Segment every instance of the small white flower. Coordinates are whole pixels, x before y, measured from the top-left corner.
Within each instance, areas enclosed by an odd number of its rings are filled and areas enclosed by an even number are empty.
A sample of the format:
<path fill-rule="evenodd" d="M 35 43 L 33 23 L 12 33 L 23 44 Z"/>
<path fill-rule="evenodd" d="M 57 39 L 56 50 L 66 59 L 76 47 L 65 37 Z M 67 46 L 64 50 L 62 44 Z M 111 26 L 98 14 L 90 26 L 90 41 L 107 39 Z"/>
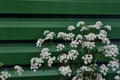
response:
<path fill-rule="evenodd" d="M 83 36 L 80 34 L 77 35 L 75 40 L 79 43 L 82 43 Z"/>
<path fill-rule="evenodd" d="M 71 31 L 75 29 L 76 28 L 72 25 L 71 25 L 69 26 L 68 26 L 67 30 Z"/>
<path fill-rule="evenodd" d="M 40 54 L 40 57 L 43 59 L 49 59 L 51 54 L 52 53 L 50 53 L 48 48 L 43 48 Z"/>
<path fill-rule="evenodd" d="M 98 39 L 102 40 L 107 37 L 106 36 L 105 34 L 104 34 L 99 34 L 97 35 Z"/>
<path fill-rule="evenodd" d="M 112 68 L 113 71 L 116 71 L 117 68 L 118 70 L 119 66 L 119 61 L 115 60 L 113 61 L 109 61 L 108 66 Z"/>
<path fill-rule="evenodd" d="M 85 26 L 81 27 L 80 31 L 89 30 L 89 28 Z"/>
<path fill-rule="evenodd" d="M 71 47 L 73 48 L 77 48 L 79 43 L 75 40 L 76 41 L 72 41 L 70 44 Z"/>
<path fill-rule="evenodd" d="M 100 67 L 100 73 L 104 75 L 105 77 L 107 75 L 108 67 L 106 65 L 102 64 Z"/>
<path fill-rule="evenodd" d="M 67 36 L 67 40 L 74 40 L 75 34 L 72 33 L 68 33 Z"/>
<path fill-rule="evenodd" d="M 101 74 L 97 74 L 97 76 L 96 80 L 105 80 Z"/>
<path fill-rule="evenodd" d="M 58 52 L 59 51 L 60 51 L 64 49 L 65 47 L 66 46 L 62 44 L 58 44 L 56 47 Z"/>
<path fill-rule="evenodd" d="M 82 40 L 83 38 L 84 37 L 80 34 L 79 33 L 76 37 L 76 40 Z"/>
<path fill-rule="evenodd" d="M 53 63 L 54 60 L 55 62 L 56 58 L 57 57 L 52 57 L 48 59 L 48 65 L 50 68 Z"/>
<path fill-rule="evenodd" d="M 59 32 L 57 36 L 57 38 L 61 38 L 65 40 L 67 40 L 68 35 L 67 34 L 63 32 Z"/>
<path fill-rule="evenodd" d="M 45 36 L 49 33 L 51 32 L 49 30 L 45 30 L 44 33 Z"/>
<path fill-rule="evenodd" d="M 118 75 L 113 78 L 116 80 L 120 80 L 120 76 Z"/>
<path fill-rule="evenodd" d="M 18 75 L 22 75 L 22 74 L 24 71 L 21 66 L 16 65 L 15 67 L 14 65 L 14 68 L 18 74 Z"/>
<path fill-rule="evenodd" d="M 46 36 L 45 40 L 52 39 L 53 39 L 53 38 L 55 35 L 55 33 L 53 32 L 49 32 Z"/>
<path fill-rule="evenodd" d="M 42 63 L 44 62 L 41 58 L 35 57 L 34 57 L 30 60 L 31 66 L 31 68 L 35 73 L 36 71 L 40 66 L 41 68 Z"/>
<path fill-rule="evenodd" d="M 11 74 L 6 71 L 2 71 L 0 77 L 1 80 L 7 80 L 10 76 L 11 78 Z"/>
<path fill-rule="evenodd" d="M 60 56 L 56 59 L 60 61 L 60 63 L 65 62 L 63 63 L 67 63 L 68 59 L 69 60 L 67 56 L 67 54 L 61 54 L 63 55 L 58 55 Z"/>
<path fill-rule="evenodd" d="M 91 28 L 96 28 L 95 25 L 88 25 L 87 27 L 90 29 Z"/>
<path fill-rule="evenodd" d="M 119 71 L 118 69 L 117 74 L 120 74 L 120 70 Z"/>
<path fill-rule="evenodd" d="M 117 57 L 118 53 L 119 54 L 117 46 L 113 44 L 109 45 L 104 46 L 104 50 L 106 58 L 107 57 Z"/>
<path fill-rule="evenodd" d="M 83 66 L 77 69 L 77 73 L 80 74 L 86 72 L 93 72 L 94 70 L 92 67 L 88 66 Z"/>
<path fill-rule="evenodd" d="M 101 21 L 97 21 L 95 25 L 93 25 L 96 29 L 100 29 L 102 25 L 103 25 Z"/>
<path fill-rule="evenodd" d="M 68 51 L 68 56 L 66 57 L 70 60 L 74 60 L 77 59 L 77 58 L 79 54 L 77 50 L 72 50 Z"/>
<path fill-rule="evenodd" d="M 98 21 L 97 20 L 96 25 L 102 25 L 104 24 L 100 21 Z"/>
<path fill-rule="evenodd" d="M 81 21 L 79 21 L 76 26 L 78 27 L 85 24 L 85 22 Z"/>
<path fill-rule="evenodd" d="M 111 26 L 110 25 L 106 25 L 105 27 L 106 29 L 111 30 Z"/>
<path fill-rule="evenodd" d="M 38 39 L 36 45 L 37 47 L 41 47 L 42 43 L 43 45 L 44 39 Z"/>
<path fill-rule="evenodd" d="M 73 80 L 84 80 L 83 75 L 79 74 L 78 74 L 71 79 Z"/>
<path fill-rule="evenodd" d="M 87 54 L 81 58 L 84 60 L 84 64 L 88 64 L 92 62 L 93 56 L 91 54 Z"/>
<path fill-rule="evenodd" d="M 90 33 L 87 35 L 85 35 L 86 40 L 90 41 L 94 41 L 96 39 L 96 35 L 94 33 Z"/>
<path fill-rule="evenodd" d="M 91 49 L 93 49 L 95 47 L 95 43 L 93 42 L 84 42 L 83 41 L 82 46 L 84 49 L 85 47 Z"/>
<path fill-rule="evenodd" d="M 107 32 L 104 30 L 100 30 L 99 34 L 102 34 L 107 36 Z"/>
<path fill-rule="evenodd" d="M 97 35 L 98 39 L 99 39 L 103 42 L 102 43 L 110 44 L 110 41 L 107 37 L 107 32 L 104 30 L 100 30 L 99 34 Z"/>
<path fill-rule="evenodd" d="M 71 71 L 70 66 L 64 66 L 66 67 L 62 66 L 59 68 L 60 74 L 64 75 L 62 76 L 66 76 L 70 77 L 72 72 L 72 69 Z"/>

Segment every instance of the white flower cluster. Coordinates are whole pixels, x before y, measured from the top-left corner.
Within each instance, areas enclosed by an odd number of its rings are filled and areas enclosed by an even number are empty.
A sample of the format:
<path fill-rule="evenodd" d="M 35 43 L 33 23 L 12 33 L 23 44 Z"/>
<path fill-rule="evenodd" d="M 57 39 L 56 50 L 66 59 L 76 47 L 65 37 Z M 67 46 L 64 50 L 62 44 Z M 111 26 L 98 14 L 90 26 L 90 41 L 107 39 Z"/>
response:
<path fill-rule="evenodd" d="M 104 75 L 104 76 L 107 75 L 108 67 L 106 65 L 102 64 L 100 67 L 100 73 Z"/>
<path fill-rule="evenodd" d="M 48 65 L 50 68 L 53 63 L 54 60 L 55 62 L 56 58 L 57 57 L 52 57 L 48 59 Z"/>
<path fill-rule="evenodd" d="M 62 51 L 65 47 L 65 45 L 61 44 L 59 44 L 56 46 L 57 50 L 58 51 Z"/>
<path fill-rule="evenodd" d="M 43 61 L 44 62 L 41 58 L 35 57 L 34 57 L 30 60 L 31 66 L 31 71 L 32 69 L 35 73 L 37 69 L 42 66 Z"/>
<path fill-rule="evenodd" d="M 50 31 L 49 30 L 45 30 L 43 34 L 46 36 L 49 32 L 50 34 Z"/>
<path fill-rule="evenodd" d="M 85 47 L 91 49 L 93 49 L 95 46 L 95 42 L 84 42 L 83 41 L 82 46 L 84 49 Z"/>
<path fill-rule="evenodd" d="M 115 70 L 118 69 L 120 67 L 119 62 L 118 60 L 113 60 L 115 61 L 109 61 L 108 66 L 112 68 L 113 71 L 117 71 Z"/>
<path fill-rule="evenodd" d="M 71 33 L 67 33 L 69 34 L 63 32 L 59 32 L 57 36 L 57 38 L 62 38 L 64 40 L 74 40 L 75 34 Z"/>
<path fill-rule="evenodd" d="M 90 41 L 94 41 L 96 39 L 96 35 L 94 33 L 90 33 L 87 35 L 85 35 L 86 40 Z"/>
<path fill-rule="evenodd" d="M 24 71 L 21 66 L 16 65 L 15 67 L 14 65 L 14 69 L 17 71 L 15 72 L 19 74 L 17 75 L 22 75 L 22 74 Z"/>
<path fill-rule="evenodd" d="M 97 21 L 95 25 L 94 25 L 96 29 L 100 29 L 103 24 L 101 21 Z"/>
<path fill-rule="evenodd" d="M 75 27 L 71 25 L 67 27 L 69 28 L 67 30 L 71 31 L 75 29 Z"/>
<path fill-rule="evenodd" d="M 54 32 L 50 32 L 46 35 L 45 40 L 52 39 L 54 39 L 52 38 L 56 35 L 55 34 Z"/>
<path fill-rule="evenodd" d="M 67 40 L 74 40 L 75 34 L 72 33 L 68 33 L 67 36 Z"/>
<path fill-rule="evenodd" d="M 81 27 L 80 31 L 83 31 L 91 29 L 101 29 L 101 28 L 103 24 L 101 21 L 97 21 L 94 25 L 85 26 Z"/>
<path fill-rule="evenodd" d="M 83 66 L 77 69 L 77 73 L 80 74 L 86 72 L 91 72 L 95 71 L 95 68 L 90 66 Z"/>
<path fill-rule="evenodd" d="M 88 64 L 92 62 L 93 56 L 91 54 L 87 54 L 81 58 L 84 60 L 84 64 Z"/>
<path fill-rule="evenodd" d="M 10 76 L 11 78 L 11 74 L 6 71 L 2 71 L 0 77 L 1 80 L 5 80 L 9 78 Z"/>
<path fill-rule="evenodd" d="M 85 26 L 84 26 L 82 27 L 81 27 L 80 31 L 90 30 L 89 29 L 89 28 Z"/>
<path fill-rule="evenodd" d="M 77 59 L 77 58 L 79 54 L 77 50 L 72 50 L 68 51 L 68 60 L 73 60 Z"/>
<path fill-rule="evenodd" d="M 43 59 L 49 59 L 51 54 L 52 53 L 50 53 L 48 48 L 43 48 L 40 54 L 40 57 Z"/>
<path fill-rule="evenodd" d="M 117 46 L 113 44 L 109 45 L 104 46 L 104 50 L 106 58 L 107 57 L 117 57 L 118 53 L 119 54 Z"/>
<path fill-rule="evenodd" d="M 74 65 L 70 62 L 72 61 L 79 60 L 85 64 L 80 66 L 82 67 L 76 69 L 76 66 L 75 68 L 77 73 L 76 76 L 73 77 L 72 80 L 93 80 L 93 78 L 89 78 L 95 76 L 94 79 L 99 80 L 106 80 L 102 77 L 105 76 L 106 76 L 109 69 L 110 67 L 113 71 L 117 71 L 119 68 L 120 67 L 118 57 L 117 57 L 119 53 L 118 51 L 119 51 L 116 45 L 112 44 L 111 43 L 109 37 L 108 39 L 108 35 L 107 31 L 110 30 L 111 30 L 111 26 L 109 25 L 104 26 L 102 22 L 100 21 L 98 21 L 94 24 L 90 25 L 85 25 L 85 23 L 84 21 L 80 21 L 74 26 L 72 25 L 68 26 L 67 31 L 68 29 L 67 33 L 63 32 L 58 32 L 57 36 L 56 36 L 54 32 L 50 32 L 49 30 L 44 31 L 44 35 L 47 36 L 43 39 L 39 39 L 36 44 L 38 47 L 42 47 L 41 46 L 45 40 L 53 39 L 54 35 L 55 36 L 58 38 L 56 39 L 61 39 L 67 42 L 69 42 L 70 47 L 67 47 L 65 44 L 59 43 L 56 47 L 58 54 L 56 57 L 52 55 L 52 54 L 48 48 L 43 48 L 41 52 L 39 57 L 35 57 L 31 59 L 31 69 L 36 71 L 43 63 L 47 61 L 49 67 L 51 67 L 54 62 L 61 63 L 59 64 L 65 65 L 59 67 L 60 74 L 61 74 L 64 76 L 70 77 L 72 73 L 72 71 L 70 68 L 71 64 Z M 99 56 L 97 55 L 95 55 L 99 53 L 103 53 L 107 59 L 108 57 L 111 59 L 113 59 L 107 64 L 100 64 L 100 68 L 96 63 L 97 61 Z M 80 29 L 80 32 L 74 32 L 78 34 L 71 33 L 73 32 L 71 31 L 78 29 L 76 28 Z M 120 80 L 120 76 L 118 75 L 113 79 L 118 80 Z M 83 54 L 85 55 L 79 56 L 79 51 L 82 51 L 82 55 Z M 91 30 L 90 31 L 88 34 L 87 30 Z M 96 54 L 91 54 L 91 52 L 93 52 Z M 78 63 L 78 61 L 74 62 L 77 63 Z M 86 31 L 85 33 L 82 31 Z M 61 53 L 61 54 L 59 53 L 60 51 Z M 69 30 L 69 34 L 68 32 Z M 99 44 L 100 42 L 100 46 Z M 68 49 L 65 49 L 66 48 Z M 70 48 L 70 51 L 69 49 Z M 74 50 L 75 49 L 77 50 Z"/>
<path fill-rule="evenodd" d="M 42 63 L 44 63 L 44 60 L 48 60 L 48 65 L 50 68 L 53 63 L 54 60 L 55 62 L 56 58 L 57 57 L 52 56 L 54 57 L 51 57 L 51 53 L 50 53 L 48 48 L 43 48 L 40 54 L 40 55 L 39 59 L 38 57 L 33 57 L 30 62 L 31 62 L 31 68 L 35 73 L 37 69 L 42 66 Z"/>
<path fill-rule="evenodd" d="M 69 76 L 70 77 L 72 73 L 72 69 L 71 71 L 70 66 L 60 66 L 59 71 L 60 71 L 60 75 L 61 74 L 64 76 Z"/>
<path fill-rule="evenodd" d="M 101 21 L 97 21 L 94 25 L 82 26 L 80 30 L 81 31 L 92 29 L 95 29 L 100 30 L 102 27 L 103 23 Z M 111 26 L 109 25 L 107 25 L 103 27 L 103 28 L 109 29 L 107 30 L 111 30 Z M 78 23 L 77 25 L 79 25 Z"/>
<path fill-rule="evenodd" d="M 86 24 L 85 23 L 84 21 L 79 21 L 76 26 L 79 27 L 82 25 Z"/>
<path fill-rule="evenodd" d="M 83 76 L 80 74 L 78 74 L 71 79 L 73 80 L 84 80 Z"/>
<path fill-rule="evenodd" d="M 77 48 L 79 43 L 75 40 L 71 42 L 70 45 L 72 48 Z"/>
<path fill-rule="evenodd" d="M 99 73 L 98 72 L 96 80 L 105 80 L 101 74 Z"/>
<path fill-rule="evenodd" d="M 104 30 L 100 30 L 99 34 L 97 35 L 98 39 L 102 41 L 102 43 L 110 44 L 110 41 L 107 37 L 107 32 Z"/>
<path fill-rule="evenodd" d="M 44 39 L 38 39 L 36 43 L 37 48 L 38 47 L 41 47 L 44 41 Z"/>
<path fill-rule="evenodd" d="M 57 60 L 61 63 L 67 63 L 68 59 L 67 54 L 63 53 L 63 54 L 58 56 Z"/>
<path fill-rule="evenodd" d="M 111 30 L 111 26 L 110 25 L 106 25 L 105 27 L 106 29 Z"/>
<path fill-rule="evenodd" d="M 120 80 L 120 76 L 118 75 L 113 78 L 116 80 Z"/>
<path fill-rule="evenodd" d="M 120 80 L 120 71 L 117 71 L 118 76 L 117 74 L 114 78 L 116 80 Z"/>
<path fill-rule="evenodd" d="M 94 80 L 89 78 L 91 77 L 88 76 L 92 75 L 96 75 L 96 72 L 95 74 L 93 73 L 96 69 L 96 65 L 90 65 L 88 66 L 82 66 L 79 68 L 78 68 L 76 72 L 77 72 L 77 75 L 72 78 L 72 80 Z M 89 74 L 85 76 L 84 74 L 88 73 L 86 74 Z M 97 78 L 96 80 L 98 80 Z"/>
<path fill-rule="evenodd" d="M 82 43 L 83 36 L 80 34 L 77 35 L 75 40 L 79 43 Z"/>
<path fill-rule="evenodd" d="M 45 30 L 44 33 L 45 37 L 46 36 L 44 40 L 53 39 L 53 38 L 56 34 L 53 32 L 48 31 L 50 30 Z"/>
<path fill-rule="evenodd" d="M 53 32 L 48 31 L 50 30 L 46 30 L 45 29 L 44 34 L 46 37 L 43 39 L 41 39 L 41 38 L 37 40 L 36 45 L 37 47 L 41 47 L 45 40 L 53 39 L 53 38 L 56 34 Z"/>
<path fill-rule="evenodd" d="M 67 63 L 69 59 L 70 60 L 74 60 L 78 58 L 77 57 L 79 54 L 77 50 L 72 50 L 68 51 L 68 54 L 64 54 L 60 55 L 57 59 L 58 59 L 61 64 L 62 62 Z"/>

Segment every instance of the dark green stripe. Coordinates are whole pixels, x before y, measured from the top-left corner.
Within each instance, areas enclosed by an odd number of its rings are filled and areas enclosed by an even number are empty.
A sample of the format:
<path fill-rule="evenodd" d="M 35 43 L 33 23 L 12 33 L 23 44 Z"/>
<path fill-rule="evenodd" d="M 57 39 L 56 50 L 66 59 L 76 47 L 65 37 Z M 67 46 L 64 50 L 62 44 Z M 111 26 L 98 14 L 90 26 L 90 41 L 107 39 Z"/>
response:
<path fill-rule="evenodd" d="M 112 15 L 110 14 L 115 15 L 119 15 L 120 13 L 120 1 L 118 0 L 91 0 L 92 1 L 86 0 L 64 0 L 66 1 L 62 0 L 10 0 L 12 1 L 6 0 L 8 1 L 4 0 L 5 1 L 1 0 L 0 3 L 0 13 L 26 13 L 43 14 L 103 14 Z"/>
<path fill-rule="evenodd" d="M 5 65 L 9 65 L 20 64 L 27 65 L 25 64 L 30 64 L 30 60 L 32 57 L 36 57 L 39 56 L 40 53 L 42 48 L 38 48 L 34 45 L 36 44 L 27 43 L 21 44 L 23 43 L 19 44 L 15 43 L 13 44 L 0 44 L 0 62 L 1 62 Z M 43 47 L 43 48 L 47 47 L 51 50 L 50 51 L 52 54 L 53 55 L 55 56 L 59 54 L 56 50 L 55 47 L 56 49 L 56 45 L 53 43 L 46 43 L 48 44 L 44 44 Z M 105 55 L 103 55 L 99 55 L 98 62 L 106 62 L 110 59 L 103 57 Z M 120 43 L 118 42 L 114 42 L 114 44 L 118 45 L 119 50 L 120 48 Z M 67 45 L 65 51 L 70 49 L 70 47 L 71 46 Z M 82 54 L 80 50 L 80 55 Z M 118 57 L 120 60 L 120 55 Z"/>
<path fill-rule="evenodd" d="M 21 18 L 0 18 L 0 40 L 36 40 L 41 37 L 43 37 L 43 32 L 44 30 L 48 30 L 56 32 L 56 33 L 60 31 L 66 32 L 67 27 L 70 25 L 76 25 L 76 24 L 79 20 L 83 20 L 84 21 L 88 24 L 93 24 L 97 21 L 101 21 L 106 25 L 108 24 L 112 26 L 112 30 L 109 35 L 111 37 L 109 38 L 118 39 L 120 38 L 119 32 L 120 26 L 120 19 L 91 19 L 79 18 L 81 19 L 73 18 L 27 18 L 29 19 Z"/>

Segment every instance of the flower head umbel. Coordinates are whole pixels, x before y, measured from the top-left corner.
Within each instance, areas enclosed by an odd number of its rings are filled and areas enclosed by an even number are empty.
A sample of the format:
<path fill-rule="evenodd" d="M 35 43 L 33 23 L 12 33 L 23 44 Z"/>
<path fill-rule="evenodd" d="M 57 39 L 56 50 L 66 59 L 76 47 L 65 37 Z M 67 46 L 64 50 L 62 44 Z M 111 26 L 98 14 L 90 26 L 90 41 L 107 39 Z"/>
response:
<path fill-rule="evenodd" d="M 30 69 L 31 67 L 31 71 L 32 69 L 35 73 L 39 67 L 41 67 L 43 62 L 44 62 L 42 58 L 34 57 L 30 60 L 31 65 Z"/>
<path fill-rule="evenodd" d="M 104 75 L 104 76 L 107 75 L 108 67 L 104 64 L 103 63 L 100 67 L 100 73 Z"/>
<path fill-rule="evenodd" d="M 85 35 L 86 40 L 90 41 L 94 41 L 96 39 L 96 35 L 94 33 L 90 33 L 87 35 Z"/>
<path fill-rule="evenodd" d="M 76 26 L 78 27 L 85 24 L 85 22 L 83 21 L 79 21 Z"/>
<path fill-rule="evenodd" d="M 72 71 L 70 68 L 70 66 L 62 66 L 59 68 L 60 74 L 62 74 L 64 76 L 69 76 L 70 78 Z"/>
<path fill-rule="evenodd" d="M 16 65 L 15 67 L 14 65 L 14 69 L 17 71 L 15 72 L 19 74 L 17 75 L 22 75 L 22 74 L 24 71 L 21 66 Z"/>
<path fill-rule="evenodd" d="M 11 74 L 6 71 L 2 71 L 0 75 L 0 79 L 3 80 L 7 80 L 10 76 L 11 78 Z"/>
<path fill-rule="evenodd" d="M 84 60 L 84 64 L 88 64 L 92 62 L 93 56 L 90 54 L 87 55 L 87 54 L 81 58 Z"/>
<path fill-rule="evenodd" d="M 49 51 L 49 48 L 43 48 L 40 54 L 41 58 L 44 59 L 49 59 L 51 54 Z"/>
<path fill-rule="evenodd" d="M 111 26 L 110 25 L 106 25 L 105 27 L 106 29 L 111 30 Z"/>
<path fill-rule="evenodd" d="M 37 43 L 36 44 L 37 47 L 41 47 L 44 41 L 44 39 L 38 39 Z"/>
<path fill-rule="evenodd" d="M 119 54 L 117 46 L 113 44 L 109 45 L 104 46 L 104 50 L 106 58 L 107 57 L 117 57 L 118 53 Z"/>
<path fill-rule="evenodd" d="M 58 52 L 59 51 L 60 51 L 64 49 L 65 47 L 66 46 L 62 44 L 58 44 L 56 47 Z"/>
<path fill-rule="evenodd" d="M 50 57 L 48 60 L 48 65 L 50 68 L 53 63 L 54 60 L 55 62 L 56 58 L 57 57 Z"/>
<path fill-rule="evenodd" d="M 71 31 L 75 29 L 75 27 L 71 25 L 70 27 L 69 25 L 67 30 Z"/>
<path fill-rule="evenodd" d="M 95 43 L 93 42 L 84 42 L 83 41 L 82 46 L 84 49 L 85 47 L 91 49 L 93 49 L 95 47 Z"/>

